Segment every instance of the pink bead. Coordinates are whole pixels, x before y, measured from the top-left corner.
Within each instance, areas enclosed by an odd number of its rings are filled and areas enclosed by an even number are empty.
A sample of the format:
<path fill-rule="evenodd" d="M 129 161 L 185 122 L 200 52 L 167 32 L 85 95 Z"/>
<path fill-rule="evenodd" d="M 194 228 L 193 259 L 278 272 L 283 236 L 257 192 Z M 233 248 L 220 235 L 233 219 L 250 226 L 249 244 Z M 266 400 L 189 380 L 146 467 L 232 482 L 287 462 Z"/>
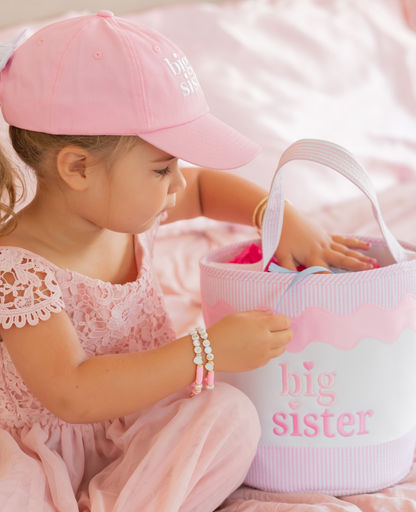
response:
<path fill-rule="evenodd" d="M 214 372 L 208 372 L 207 379 L 207 385 L 212 386 L 214 383 Z"/>
<path fill-rule="evenodd" d="M 203 381 L 203 366 L 197 366 L 196 373 L 196 377 L 195 382 L 198 383 L 202 383 Z"/>

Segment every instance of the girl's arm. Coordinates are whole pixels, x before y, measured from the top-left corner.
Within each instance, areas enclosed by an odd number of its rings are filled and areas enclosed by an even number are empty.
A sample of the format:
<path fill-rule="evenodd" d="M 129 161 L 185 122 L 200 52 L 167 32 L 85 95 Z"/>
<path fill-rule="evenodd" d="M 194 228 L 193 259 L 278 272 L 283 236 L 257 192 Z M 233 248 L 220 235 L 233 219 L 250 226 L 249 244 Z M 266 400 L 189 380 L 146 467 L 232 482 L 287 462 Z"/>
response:
<path fill-rule="evenodd" d="M 192 343 L 189 336 L 178 339 L 162 348 L 146 352 L 89 357 L 80 343 L 77 333 L 65 311 L 51 315 L 47 321 L 40 321 L 36 326 L 26 325 L 20 328 L 14 326 L 6 330 L 1 328 L 1 334 L 14 365 L 30 390 L 47 409 L 64 421 L 71 423 L 90 423 L 122 416 L 141 409 L 190 384 L 195 373 L 195 366 L 192 360 Z"/>
<path fill-rule="evenodd" d="M 182 219 L 188 219 L 203 215 L 209 218 L 217 220 L 248 225 L 252 225 L 252 218 L 255 207 L 264 198 L 268 196 L 268 192 L 261 187 L 241 177 L 222 171 L 198 168 L 187 168 L 181 170 L 187 183 L 185 190 L 177 195 L 176 207 L 170 211 L 166 223 Z M 337 235 L 333 236 L 308 219 L 295 208 L 289 204 L 285 203 L 283 228 L 280 242 L 275 254 L 281 265 L 296 271 L 296 265 L 301 264 L 307 267 L 318 265 L 326 267 L 330 265 L 351 270 L 365 270 L 374 268 L 375 261 L 354 250 L 354 249 L 367 250 L 370 246 L 365 243 L 354 238 L 346 238 Z"/>
<path fill-rule="evenodd" d="M 93 356 L 88 356 L 80 343 L 77 333 L 65 311 L 51 314 L 50 318 L 35 325 L 13 326 L 8 329 L 1 328 L 0 332 L 9 354 L 17 370 L 30 390 L 48 410 L 64 421 L 71 423 L 90 423 L 112 419 L 133 413 L 159 401 L 192 383 L 195 377 L 194 351 L 191 336 L 187 335 L 159 348 L 143 352 Z M 251 370 L 268 363 L 271 358 L 280 356 L 294 335 L 289 328 L 290 320 L 282 315 L 276 315 L 270 310 L 235 313 L 225 317 L 207 330 L 215 358 L 215 370 L 237 372 Z"/>

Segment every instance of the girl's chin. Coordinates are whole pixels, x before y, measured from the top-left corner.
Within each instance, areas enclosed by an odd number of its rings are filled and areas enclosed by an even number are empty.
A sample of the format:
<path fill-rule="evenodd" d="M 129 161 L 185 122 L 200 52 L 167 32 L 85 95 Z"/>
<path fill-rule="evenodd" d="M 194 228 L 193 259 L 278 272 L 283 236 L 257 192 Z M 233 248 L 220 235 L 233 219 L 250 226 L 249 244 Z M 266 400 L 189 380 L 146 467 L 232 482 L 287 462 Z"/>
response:
<path fill-rule="evenodd" d="M 167 208 L 154 215 L 154 217 L 150 218 L 146 223 L 140 226 L 140 228 L 136 229 L 134 233 L 132 234 L 139 234 L 149 230 L 155 223 L 163 212 L 170 208 Z"/>
<path fill-rule="evenodd" d="M 152 227 L 158 219 L 163 212 L 160 212 L 143 225 L 140 232 L 142 232 L 146 231 Z"/>

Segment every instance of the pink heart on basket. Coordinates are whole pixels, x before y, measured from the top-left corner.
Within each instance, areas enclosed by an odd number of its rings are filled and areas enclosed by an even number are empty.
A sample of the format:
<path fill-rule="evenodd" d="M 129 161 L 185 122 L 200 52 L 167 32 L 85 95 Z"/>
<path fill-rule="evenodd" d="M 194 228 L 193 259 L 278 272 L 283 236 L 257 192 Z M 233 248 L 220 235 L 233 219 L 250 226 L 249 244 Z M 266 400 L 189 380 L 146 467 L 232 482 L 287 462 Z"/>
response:
<path fill-rule="evenodd" d="M 297 409 L 298 405 L 299 407 L 299 402 L 289 402 L 289 405 L 293 411 L 294 410 Z"/>
<path fill-rule="evenodd" d="M 303 365 L 308 371 L 312 369 L 314 367 L 314 363 L 312 362 L 304 362 Z"/>

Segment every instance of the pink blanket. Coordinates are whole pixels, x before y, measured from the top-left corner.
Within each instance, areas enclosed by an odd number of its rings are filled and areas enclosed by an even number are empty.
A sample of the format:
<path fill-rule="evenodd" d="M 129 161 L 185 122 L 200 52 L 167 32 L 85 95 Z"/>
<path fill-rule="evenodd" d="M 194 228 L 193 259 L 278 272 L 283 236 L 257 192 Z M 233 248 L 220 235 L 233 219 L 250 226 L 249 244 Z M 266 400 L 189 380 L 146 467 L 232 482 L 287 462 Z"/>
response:
<path fill-rule="evenodd" d="M 398 0 L 240 0 L 221 4 L 200 4 L 171 7 L 126 16 L 158 29 L 172 39 L 183 49 L 194 66 L 212 112 L 260 144 L 264 151 L 251 163 L 236 172 L 268 189 L 280 155 L 289 144 L 300 138 L 323 138 L 343 145 L 356 155 L 366 168 L 375 184 L 386 223 L 399 239 L 416 243 L 416 35 L 407 24 L 416 28 L 416 7 L 413 0 Z M 154 262 L 178 335 L 185 333 L 190 327 L 203 322 L 200 303 L 198 259 L 207 251 L 225 244 L 257 237 L 254 229 L 199 218 L 161 227 L 155 247 Z M 286 174 L 286 194 L 294 204 L 332 232 L 380 235 L 370 207 L 356 189 L 329 170 L 303 163 L 288 166 Z M 220 508 L 227 512 L 289 512 L 416 511 L 416 466 L 406 479 L 392 488 L 370 495 L 352 496 L 338 499 L 320 494 L 272 494 L 241 486 Z M 0 40 L 4 41 L 18 33 L 20 26 L 0 31 Z M 23 25 L 34 31 L 45 25 L 45 21 Z M 5 123 L 0 119 L 0 139 L 5 137 Z M 82 13 L 68 13 L 62 18 Z"/>

